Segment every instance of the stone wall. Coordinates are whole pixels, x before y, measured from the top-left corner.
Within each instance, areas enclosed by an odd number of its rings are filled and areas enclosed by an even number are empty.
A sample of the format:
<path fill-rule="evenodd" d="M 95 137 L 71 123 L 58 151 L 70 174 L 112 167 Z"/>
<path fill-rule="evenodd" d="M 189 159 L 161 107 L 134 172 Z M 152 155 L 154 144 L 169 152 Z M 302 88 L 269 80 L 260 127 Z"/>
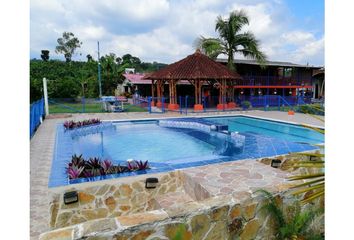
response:
<path fill-rule="evenodd" d="M 273 235 L 271 222 L 261 209 L 260 199 L 254 198 L 241 203 L 234 200 L 226 196 L 220 196 L 197 202 L 199 206 L 191 205 L 183 205 L 184 212 L 170 212 L 162 210 L 157 210 L 123 216 L 112 218 L 106 218 L 89 221 L 83 223 L 42 234 L 39 240 L 60 239 L 95 239 L 106 240 L 110 239 L 121 240 L 154 239 L 154 240 L 173 239 L 179 231 L 184 230 L 181 235 L 183 239 L 202 239 L 206 240 L 225 239 L 272 239 Z M 278 195 L 277 200 L 281 205 L 284 199 Z"/>
<path fill-rule="evenodd" d="M 145 180 L 149 175 L 143 175 L 138 177 L 121 179 L 115 179 L 104 181 L 76 184 L 64 187 L 52 188 L 50 190 L 51 199 L 50 204 L 50 226 L 52 229 L 64 227 L 99 218 L 112 218 L 120 216 L 149 211 L 158 208 L 153 198 L 164 193 L 179 191 L 183 188 L 180 178 L 180 173 L 178 172 L 172 172 L 160 174 L 154 174 L 154 176 L 159 178 L 159 183 L 155 189 L 145 189 Z M 76 203 L 65 205 L 63 201 L 63 193 L 74 190 L 78 192 L 79 201 Z"/>

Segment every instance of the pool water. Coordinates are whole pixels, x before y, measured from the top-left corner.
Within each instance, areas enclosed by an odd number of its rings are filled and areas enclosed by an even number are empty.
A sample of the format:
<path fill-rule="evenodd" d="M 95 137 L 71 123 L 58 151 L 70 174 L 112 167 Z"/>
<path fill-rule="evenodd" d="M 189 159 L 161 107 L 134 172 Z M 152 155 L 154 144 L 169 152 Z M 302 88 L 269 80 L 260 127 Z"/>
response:
<path fill-rule="evenodd" d="M 162 162 L 177 159 L 194 157 L 212 154 L 214 149 L 212 145 L 182 132 L 160 127 L 154 123 L 148 124 L 115 124 L 115 131 L 109 131 L 83 137 L 77 138 L 73 140 L 73 151 L 78 154 L 83 154 L 84 158 L 99 156 L 104 158 L 113 159 L 117 162 L 124 161 L 128 159 L 133 159 L 154 162 Z"/>
<path fill-rule="evenodd" d="M 313 144 L 318 144 L 324 142 L 324 135 L 313 130 L 299 126 L 291 124 L 282 123 L 273 121 L 264 120 L 253 118 L 236 116 L 238 117 L 207 118 L 209 120 L 217 123 L 224 124 L 229 126 L 229 131 L 246 132 L 252 132 L 275 138 L 279 138 L 285 140 L 293 142 L 297 142 Z"/>
<path fill-rule="evenodd" d="M 129 159 L 149 161 L 151 169 L 141 172 L 123 173 L 104 177 L 115 177 L 130 176 L 138 174 L 170 171 L 183 168 L 244 159 L 253 159 L 317 149 L 311 144 L 324 142 L 324 136 L 312 130 L 295 125 L 257 119 L 253 118 L 237 116 L 237 117 L 217 117 L 198 119 L 190 118 L 186 121 L 206 121 L 217 124 L 227 124 L 230 132 L 238 132 L 243 140 L 242 146 L 237 146 L 230 140 L 232 135 L 221 132 L 206 132 L 199 129 L 183 129 L 175 127 L 167 127 L 159 126 L 158 121 L 143 121 L 109 122 L 107 126 L 85 127 L 75 133 L 75 130 L 65 131 L 62 125 L 58 125 L 51 174 L 49 181 L 49 187 L 61 186 L 70 184 L 67 177 L 66 170 L 67 163 L 71 160 L 71 156 L 75 154 L 82 154 L 85 159 L 92 157 L 98 157 L 111 160 L 115 164 L 125 163 Z M 92 181 L 92 179 L 81 179 L 80 181 Z"/>

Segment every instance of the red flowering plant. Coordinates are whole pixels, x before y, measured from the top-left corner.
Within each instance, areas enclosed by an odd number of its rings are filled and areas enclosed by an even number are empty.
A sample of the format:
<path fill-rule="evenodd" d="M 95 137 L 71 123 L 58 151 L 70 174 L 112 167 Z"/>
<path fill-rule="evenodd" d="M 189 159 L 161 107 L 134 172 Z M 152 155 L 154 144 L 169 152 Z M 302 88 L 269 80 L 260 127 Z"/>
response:
<path fill-rule="evenodd" d="M 69 180 L 77 179 L 82 178 L 90 178 L 94 177 L 127 172 L 149 169 L 148 161 L 134 160 L 127 163 L 127 166 L 115 165 L 108 159 L 102 160 L 97 157 L 92 157 L 86 160 L 81 155 L 77 156 L 78 155 L 73 155 L 71 161 L 67 164 L 66 171 L 68 175 Z"/>
<path fill-rule="evenodd" d="M 65 129 L 66 130 L 70 129 L 69 130 L 80 127 L 96 124 L 100 124 L 101 122 L 101 120 L 99 119 L 87 119 L 89 120 L 77 121 L 69 120 L 71 121 L 65 121 L 63 125 Z"/>

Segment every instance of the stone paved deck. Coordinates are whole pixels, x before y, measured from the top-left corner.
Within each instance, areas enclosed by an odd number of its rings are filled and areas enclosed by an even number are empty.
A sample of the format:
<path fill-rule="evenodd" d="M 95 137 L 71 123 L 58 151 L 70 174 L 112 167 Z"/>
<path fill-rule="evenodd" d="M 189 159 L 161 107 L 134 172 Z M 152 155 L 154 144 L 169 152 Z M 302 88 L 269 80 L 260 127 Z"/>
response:
<path fill-rule="evenodd" d="M 139 113 L 94 113 L 92 114 L 74 114 L 69 118 L 62 118 L 46 119 L 40 126 L 30 142 L 30 232 L 31 240 L 38 239 L 39 234 L 49 230 L 48 225 L 49 220 L 48 179 L 50 172 L 54 146 L 55 136 L 55 127 L 57 123 L 61 123 L 69 119 L 76 120 L 81 120 L 89 118 L 99 118 L 103 120 L 134 119 L 177 117 L 185 116 L 178 113 L 157 114 Z M 314 118 L 309 117 L 303 114 L 296 113 L 294 116 L 288 116 L 286 112 L 279 112 L 271 111 L 267 112 L 259 111 L 247 111 L 245 112 L 228 112 L 212 113 L 190 114 L 186 116 L 227 115 L 236 115 L 241 114 L 278 120 L 309 124 L 323 127 L 324 123 Z M 244 178 L 251 177 L 248 183 L 249 184 L 259 181 L 256 174 L 244 172 L 239 172 Z M 216 191 L 213 187 L 212 182 L 203 182 L 200 175 L 201 184 L 205 185 L 211 192 Z M 222 192 L 228 192 L 230 187 L 236 188 L 236 186 L 243 187 L 245 183 L 235 184 L 230 184 L 228 188 L 223 188 Z M 232 172 L 228 171 L 229 167 L 225 164 L 224 172 L 234 174 L 229 177 L 238 175 L 237 172 Z M 195 170 L 191 170 L 191 176 Z M 224 179 L 218 179 L 220 182 Z M 226 174 L 225 179 L 229 176 Z M 247 167 L 246 164 L 243 168 Z"/>
<path fill-rule="evenodd" d="M 266 189 L 270 191 L 278 191 L 286 188 L 290 185 L 286 178 L 290 176 L 290 174 L 279 169 L 276 169 L 255 160 L 241 160 L 230 162 L 185 169 L 183 171 L 186 177 L 198 184 L 208 192 L 211 196 L 232 195 L 236 201 L 242 201 L 251 196 L 257 189 Z"/>

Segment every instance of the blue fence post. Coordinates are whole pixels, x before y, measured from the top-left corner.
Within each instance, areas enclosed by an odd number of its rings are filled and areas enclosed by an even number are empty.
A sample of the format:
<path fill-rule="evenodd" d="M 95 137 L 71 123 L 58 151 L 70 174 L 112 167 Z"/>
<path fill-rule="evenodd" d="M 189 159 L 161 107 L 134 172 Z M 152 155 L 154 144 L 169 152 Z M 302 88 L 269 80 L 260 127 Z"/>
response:
<path fill-rule="evenodd" d="M 151 103 L 152 97 L 149 96 L 148 99 L 148 110 L 151 115 Z"/>
<path fill-rule="evenodd" d="M 186 95 L 185 98 L 185 114 L 187 115 L 188 101 L 188 95 Z"/>
<path fill-rule="evenodd" d="M 161 98 L 162 106 L 162 113 L 166 112 L 165 111 L 165 105 L 164 107 L 165 103 L 164 105 L 165 98 L 163 97 Z"/>
<path fill-rule="evenodd" d="M 182 114 L 182 96 L 179 96 L 179 102 L 180 114 Z"/>
<path fill-rule="evenodd" d="M 206 105 L 205 96 L 202 97 L 203 107 L 203 112 L 206 112 Z"/>

